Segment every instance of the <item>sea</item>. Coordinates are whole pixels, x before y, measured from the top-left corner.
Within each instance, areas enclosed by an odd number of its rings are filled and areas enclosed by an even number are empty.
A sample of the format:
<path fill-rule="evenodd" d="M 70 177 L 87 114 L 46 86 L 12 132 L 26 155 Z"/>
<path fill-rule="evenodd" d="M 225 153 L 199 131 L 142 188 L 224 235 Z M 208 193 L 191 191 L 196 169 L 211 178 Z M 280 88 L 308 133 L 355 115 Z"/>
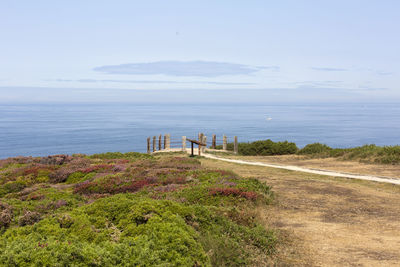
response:
<path fill-rule="evenodd" d="M 210 143 L 212 134 L 216 134 L 218 143 L 222 143 L 222 135 L 226 135 L 229 143 L 236 135 L 240 143 L 269 139 L 276 141 L 293 141 L 300 147 L 310 143 L 318 142 L 341 148 L 359 146 L 366 144 L 387 145 L 400 145 L 400 105 L 393 103 L 325 103 L 317 104 L 295 103 L 277 103 L 271 104 L 249 103 L 128 103 L 4 103 L 0 105 L 0 158 L 20 156 L 43 156 L 55 154 L 69 154 L 78 153 L 89 154 L 113 151 L 127 152 L 132 151 L 145 152 L 147 148 L 146 138 L 160 135 L 171 134 L 171 147 L 181 147 L 181 137 L 196 138 L 199 132 L 205 133 Z"/>

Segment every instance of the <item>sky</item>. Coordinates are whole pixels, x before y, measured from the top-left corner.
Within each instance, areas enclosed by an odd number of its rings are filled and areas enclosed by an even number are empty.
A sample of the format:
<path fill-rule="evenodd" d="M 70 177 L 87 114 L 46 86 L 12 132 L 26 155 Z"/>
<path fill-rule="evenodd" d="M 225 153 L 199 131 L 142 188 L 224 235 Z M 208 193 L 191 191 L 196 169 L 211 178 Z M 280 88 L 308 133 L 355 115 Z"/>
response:
<path fill-rule="evenodd" d="M 245 1 L 232 0 L 208 1 L 161 0 L 157 1 L 89 0 L 48 1 L 40 0 L 1 0 L 0 5 L 0 102 L 23 101 L 107 101 L 128 101 L 137 96 L 138 101 L 169 101 L 183 94 L 209 98 L 209 92 L 214 92 L 216 100 L 237 101 L 245 98 L 250 101 L 306 101 L 400 101 L 400 0 L 345 0 L 319 1 L 315 0 Z"/>

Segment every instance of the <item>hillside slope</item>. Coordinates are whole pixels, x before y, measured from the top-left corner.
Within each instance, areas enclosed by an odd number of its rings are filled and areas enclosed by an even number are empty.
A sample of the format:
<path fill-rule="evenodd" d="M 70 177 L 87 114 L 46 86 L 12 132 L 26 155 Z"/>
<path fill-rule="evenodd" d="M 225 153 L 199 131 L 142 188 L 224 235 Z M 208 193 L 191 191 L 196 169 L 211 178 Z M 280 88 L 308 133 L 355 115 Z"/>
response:
<path fill-rule="evenodd" d="M 255 179 L 244 179 L 229 171 L 204 169 L 198 160 L 170 155 L 151 156 L 137 153 L 107 153 L 89 156 L 81 155 L 68 156 L 60 155 L 38 158 L 24 157 L 0 160 L 0 264 L 4 266 L 21 265 L 33 265 L 54 266 L 58 265 L 107 266 L 137 265 L 146 266 L 217 266 L 264 265 L 274 250 L 276 240 L 275 233 L 261 226 L 254 211 L 259 207 L 264 207 L 271 202 L 272 194 L 269 187 Z"/>

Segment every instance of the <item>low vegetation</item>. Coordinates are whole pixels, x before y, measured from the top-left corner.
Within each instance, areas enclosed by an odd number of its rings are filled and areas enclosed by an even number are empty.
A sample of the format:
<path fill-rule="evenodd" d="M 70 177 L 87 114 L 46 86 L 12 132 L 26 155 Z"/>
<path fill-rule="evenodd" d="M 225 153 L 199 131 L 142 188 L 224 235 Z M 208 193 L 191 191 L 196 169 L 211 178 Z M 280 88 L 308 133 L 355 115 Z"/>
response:
<path fill-rule="evenodd" d="M 306 146 L 298 152 L 300 154 L 318 158 L 325 157 L 332 157 L 339 158 L 345 160 L 358 160 L 362 162 L 370 163 L 391 164 L 400 164 L 400 146 L 384 146 L 382 147 L 374 145 L 366 145 L 358 147 L 350 148 L 332 148 L 326 145 L 318 143 L 314 143 Z"/>
<path fill-rule="evenodd" d="M 284 155 L 293 154 L 297 153 L 298 149 L 295 143 L 290 142 L 286 141 L 282 142 L 274 142 L 269 139 L 267 140 L 262 140 L 249 143 L 238 143 L 238 153 L 242 155 L 250 156 L 259 155 L 265 156 L 276 155 Z M 233 151 L 234 147 L 233 143 L 227 143 L 227 150 Z M 217 146 L 217 149 L 222 149 L 222 146 Z"/>
<path fill-rule="evenodd" d="M 186 157 L 177 157 L 172 155 L 155 157 L 137 153 L 106 153 L 89 156 L 81 155 L 59 155 L 40 158 L 24 157 L 0 160 L 0 265 L 9 266 L 35 265 L 40 266 L 128 266 L 228 266 L 257 265 L 263 262 L 273 253 L 276 240 L 274 232 L 267 230 L 259 224 L 255 210 L 260 206 L 267 205 L 272 199 L 270 188 L 257 180 L 241 178 L 232 172 L 204 169 L 198 160 Z"/>
<path fill-rule="evenodd" d="M 345 160 L 358 160 L 361 162 L 369 163 L 392 164 L 400 164 L 400 146 L 385 146 L 367 145 L 351 148 L 332 148 L 324 144 L 318 143 L 309 144 L 300 150 L 295 143 L 286 141 L 282 142 L 274 142 L 270 140 L 262 140 L 249 143 L 238 143 L 238 152 L 240 155 L 251 156 L 261 156 L 284 155 L 296 154 L 309 156 L 315 158 L 333 157 Z M 233 143 L 227 143 L 227 150 L 233 151 Z M 217 149 L 222 149 L 222 146 L 217 146 Z"/>

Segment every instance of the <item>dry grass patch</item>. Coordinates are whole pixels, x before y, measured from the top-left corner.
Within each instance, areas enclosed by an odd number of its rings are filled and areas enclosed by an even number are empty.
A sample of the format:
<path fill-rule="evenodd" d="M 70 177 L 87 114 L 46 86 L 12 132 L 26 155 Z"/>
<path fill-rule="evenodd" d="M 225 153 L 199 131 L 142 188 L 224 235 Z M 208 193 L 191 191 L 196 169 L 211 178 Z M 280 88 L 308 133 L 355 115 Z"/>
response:
<path fill-rule="evenodd" d="M 395 266 L 400 264 L 400 197 L 400 186 L 350 179 L 323 176 L 296 172 L 264 167 L 243 165 L 207 159 L 202 159 L 202 164 L 207 167 L 229 169 L 244 177 L 255 177 L 270 184 L 275 195 L 275 203 L 274 208 L 262 211 L 265 225 L 279 230 L 280 238 L 287 236 L 287 242 L 282 242 L 274 263 L 279 265 L 350 266 Z"/>

